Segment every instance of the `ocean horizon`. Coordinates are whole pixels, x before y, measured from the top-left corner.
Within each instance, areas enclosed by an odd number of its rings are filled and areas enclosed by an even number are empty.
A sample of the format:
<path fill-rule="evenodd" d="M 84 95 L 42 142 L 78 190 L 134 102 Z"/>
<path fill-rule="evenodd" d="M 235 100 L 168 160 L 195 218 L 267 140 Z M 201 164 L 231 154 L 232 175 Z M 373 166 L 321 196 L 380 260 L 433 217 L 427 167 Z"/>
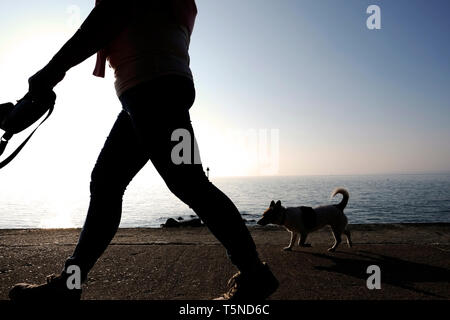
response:
<path fill-rule="evenodd" d="M 350 199 L 345 211 L 350 224 L 387 223 L 450 223 L 450 173 L 434 174 L 410 174 L 291 176 L 214 178 L 210 180 L 233 200 L 248 225 L 254 225 L 271 200 L 281 200 L 283 206 L 316 206 L 340 202 L 341 196 L 330 199 L 331 192 L 337 187 L 344 187 L 350 192 Z M 77 228 L 82 227 L 86 214 L 89 198 L 85 196 L 67 200 L 63 205 L 56 206 L 45 199 L 27 199 L 20 197 L 13 197 L 3 194 L 0 200 L 0 229 L 61 228 Z M 131 184 L 124 197 L 121 228 L 158 228 L 169 218 L 188 220 L 195 217 L 195 213 L 172 194 L 163 183 L 145 184 L 141 183 Z"/>

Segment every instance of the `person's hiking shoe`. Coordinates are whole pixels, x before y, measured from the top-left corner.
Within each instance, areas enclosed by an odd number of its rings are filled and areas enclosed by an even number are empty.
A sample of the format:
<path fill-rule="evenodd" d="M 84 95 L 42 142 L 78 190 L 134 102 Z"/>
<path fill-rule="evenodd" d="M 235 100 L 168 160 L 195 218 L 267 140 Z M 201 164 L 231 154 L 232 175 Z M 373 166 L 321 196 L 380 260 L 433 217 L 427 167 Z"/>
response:
<path fill-rule="evenodd" d="M 60 275 L 51 275 L 47 277 L 47 283 L 38 285 L 25 283 L 16 284 L 9 292 L 9 298 L 13 301 L 21 302 L 22 301 L 42 301 L 46 300 L 69 301 L 78 301 L 81 297 L 81 289 L 69 289 L 67 286 L 67 275 L 62 274 Z"/>
<path fill-rule="evenodd" d="M 228 284 L 230 288 L 227 293 L 224 294 L 220 297 L 213 300 L 233 300 L 237 301 L 244 300 L 263 300 L 267 298 L 276 291 L 279 285 L 278 281 L 270 270 L 267 264 L 264 263 L 259 271 L 246 274 L 239 272 L 229 279 Z"/>

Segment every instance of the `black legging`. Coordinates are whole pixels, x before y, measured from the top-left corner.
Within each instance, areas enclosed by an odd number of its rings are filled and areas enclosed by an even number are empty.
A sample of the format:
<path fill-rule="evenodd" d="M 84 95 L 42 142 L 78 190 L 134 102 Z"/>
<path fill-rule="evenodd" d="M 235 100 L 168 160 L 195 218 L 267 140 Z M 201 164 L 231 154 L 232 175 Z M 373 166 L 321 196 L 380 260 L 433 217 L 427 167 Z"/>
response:
<path fill-rule="evenodd" d="M 180 199 L 194 210 L 220 242 L 224 245 L 231 260 L 241 271 L 248 270 L 259 262 L 254 242 L 237 209 L 230 199 L 210 182 L 204 172 L 201 164 L 174 164 L 171 158 L 172 149 L 180 142 L 171 140 L 173 131 L 181 128 L 189 131 L 194 144 L 194 134 L 190 119 L 189 110 L 195 100 L 195 89 L 191 80 L 180 76 L 165 76 L 139 85 L 125 92 L 120 98 L 123 107 L 100 154 L 92 174 L 90 189 L 91 199 L 86 220 L 74 253 L 66 262 L 66 266 L 78 265 L 81 269 L 84 282 L 89 271 L 107 247 L 117 231 L 121 219 L 122 199 L 126 188 L 136 174 L 141 170 L 148 160 L 152 162 L 170 190 Z"/>

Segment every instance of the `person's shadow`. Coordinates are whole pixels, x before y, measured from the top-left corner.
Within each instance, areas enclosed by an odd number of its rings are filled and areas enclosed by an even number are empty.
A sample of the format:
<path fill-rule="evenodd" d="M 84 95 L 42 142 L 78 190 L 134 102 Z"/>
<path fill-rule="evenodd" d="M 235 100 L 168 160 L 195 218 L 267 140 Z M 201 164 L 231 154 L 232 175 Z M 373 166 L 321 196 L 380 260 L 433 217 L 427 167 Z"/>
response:
<path fill-rule="evenodd" d="M 450 282 L 450 269 L 419 263 L 408 261 L 393 257 L 361 250 L 354 253 L 348 252 L 339 252 L 352 257 L 346 258 L 334 255 L 308 252 L 302 252 L 308 254 L 333 261 L 335 264 L 331 266 L 315 266 L 314 268 L 318 270 L 338 273 L 364 280 L 365 281 L 370 276 L 366 272 L 368 265 L 376 265 L 380 267 L 382 274 L 382 282 L 405 289 L 436 298 L 442 298 L 449 299 L 447 297 L 413 287 L 413 283 L 422 282 Z"/>

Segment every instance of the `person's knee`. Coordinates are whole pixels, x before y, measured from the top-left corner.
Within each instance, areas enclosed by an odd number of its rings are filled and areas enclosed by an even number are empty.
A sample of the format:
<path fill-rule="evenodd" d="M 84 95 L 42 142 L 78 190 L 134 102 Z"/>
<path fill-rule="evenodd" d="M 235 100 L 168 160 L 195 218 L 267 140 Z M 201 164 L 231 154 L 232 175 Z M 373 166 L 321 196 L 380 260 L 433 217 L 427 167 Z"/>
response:
<path fill-rule="evenodd" d="M 108 197 L 112 197 L 116 196 L 121 197 L 125 191 L 126 186 L 123 185 L 123 183 L 120 183 L 119 179 L 96 168 L 95 167 L 91 174 L 90 190 L 91 196 L 95 196 L 100 197 L 104 196 Z"/>
<path fill-rule="evenodd" d="M 170 191 L 182 201 L 188 205 L 192 208 L 196 207 L 200 203 L 207 197 L 209 191 L 213 186 L 209 181 L 204 174 L 198 174 L 194 175 L 177 175 L 171 176 L 166 178 L 165 181 Z"/>
<path fill-rule="evenodd" d="M 191 207 L 193 207 L 202 200 L 200 198 L 202 193 L 201 188 L 196 187 L 192 184 L 185 181 L 170 181 L 168 184 L 169 190 L 177 197 L 182 201 Z"/>

